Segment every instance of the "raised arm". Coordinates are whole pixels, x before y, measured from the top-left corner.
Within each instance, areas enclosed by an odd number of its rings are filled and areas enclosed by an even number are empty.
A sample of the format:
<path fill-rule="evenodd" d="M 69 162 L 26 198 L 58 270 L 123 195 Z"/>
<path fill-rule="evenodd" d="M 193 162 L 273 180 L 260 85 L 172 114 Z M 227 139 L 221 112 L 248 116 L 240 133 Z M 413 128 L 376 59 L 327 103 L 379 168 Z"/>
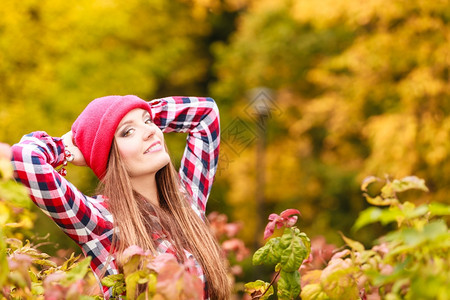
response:
<path fill-rule="evenodd" d="M 43 132 L 35 132 L 23 137 L 20 142 L 12 147 L 13 156 L 12 160 L 15 172 L 16 180 L 20 182 L 27 187 L 30 197 L 41 210 L 54 220 L 57 225 L 69 236 L 75 241 L 80 244 L 87 242 L 93 235 L 104 233 L 100 231 L 112 226 L 102 217 L 99 211 L 100 206 L 96 203 L 94 199 L 88 197 L 83 194 L 54 169 L 62 164 L 64 157 L 64 146 L 60 138 L 54 138 Z"/>
<path fill-rule="evenodd" d="M 167 97 L 150 101 L 155 124 L 159 126 L 164 132 L 187 132 L 188 134 L 186 147 L 181 162 L 179 173 L 181 179 L 186 188 L 191 195 L 199 211 L 204 215 L 208 198 L 217 168 L 219 153 L 220 136 L 219 113 L 218 108 L 215 102 L 212 98 L 193 97 Z"/>
<path fill-rule="evenodd" d="M 101 258 L 105 261 L 110 249 L 112 234 L 112 224 L 109 213 L 104 206 L 103 198 L 92 198 L 84 195 L 54 169 L 62 164 L 64 157 L 64 146 L 60 138 L 53 138 L 44 132 L 35 132 L 23 137 L 19 143 L 12 146 L 13 155 L 12 160 L 16 180 L 26 186 L 33 202 L 46 214 L 70 237 L 81 246 L 84 253 L 93 257 L 91 266 L 96 275 L 100 276 L 102 268 Z M 114 263 L 111 262 L 105 275 L 117 273 Z"/>

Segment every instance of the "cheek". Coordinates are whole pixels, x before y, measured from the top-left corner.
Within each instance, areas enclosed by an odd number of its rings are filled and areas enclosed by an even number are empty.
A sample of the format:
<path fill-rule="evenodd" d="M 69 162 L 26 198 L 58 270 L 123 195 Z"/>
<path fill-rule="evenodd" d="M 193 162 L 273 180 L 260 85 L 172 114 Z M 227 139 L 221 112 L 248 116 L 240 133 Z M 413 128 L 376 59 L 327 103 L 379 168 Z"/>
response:
<path fill-rule="evenodd" d="M 122 143 L 118 144 L 118 147 L 119 153 L 123 161 L 126 163 L 134 158 L 135 158 L 139 151 L 138 152 L 138 148 L 132 140 L 130 140 L 126 142 L 128 143 Z"/>

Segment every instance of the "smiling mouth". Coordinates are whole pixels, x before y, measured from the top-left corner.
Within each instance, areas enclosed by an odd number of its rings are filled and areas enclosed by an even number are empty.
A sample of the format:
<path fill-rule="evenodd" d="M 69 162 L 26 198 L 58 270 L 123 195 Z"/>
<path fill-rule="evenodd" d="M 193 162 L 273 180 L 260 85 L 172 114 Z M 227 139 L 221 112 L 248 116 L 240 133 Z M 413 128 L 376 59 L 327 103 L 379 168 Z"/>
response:
<path fill-rule="evenodd" d="M 154 143 L 143 153 L 145 154 L 159 151 L 163 149 L 163 148 L 160 142 L 159 141 Z"/>

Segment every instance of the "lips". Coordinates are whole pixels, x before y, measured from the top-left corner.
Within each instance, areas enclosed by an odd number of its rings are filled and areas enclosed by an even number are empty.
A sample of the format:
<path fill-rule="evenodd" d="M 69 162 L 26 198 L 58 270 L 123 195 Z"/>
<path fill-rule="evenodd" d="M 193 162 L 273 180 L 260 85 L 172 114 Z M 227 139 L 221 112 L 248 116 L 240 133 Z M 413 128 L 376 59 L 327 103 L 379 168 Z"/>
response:
<path fill-rule="evenodd" d="M 148 149 L 147 147 L 147 149 L 144 153 L 144 154 L 151 153 L 159 151 L 163 149 L 163 147 L 160 141 L 155 141 L 157 142 L 152 143 Z"/>

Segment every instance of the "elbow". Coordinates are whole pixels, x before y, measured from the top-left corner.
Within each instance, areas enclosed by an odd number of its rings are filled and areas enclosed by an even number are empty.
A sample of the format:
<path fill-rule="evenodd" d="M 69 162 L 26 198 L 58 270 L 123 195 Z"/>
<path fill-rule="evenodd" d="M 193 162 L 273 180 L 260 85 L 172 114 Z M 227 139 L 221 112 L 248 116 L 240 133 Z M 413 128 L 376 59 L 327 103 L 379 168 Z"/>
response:
<path fill-rule="evenodd" d="M 208 100 L 211 104 L 211 112 L 210 110 L 209 115 L 211 118 L 211 124 L 210 129 L 213 135 L 215 140 L 219 141 L 220 139 L 220 116 L 219 109 L 215 100 L 211 98 L 207 98 Z"/>
<path fill-rule="evenodd" d="M 219 110 L 218 106 L 216 102 L 213 98 L 209 97 L 204 99 L 206 99 L 206 100 L 210 105 L 210 107 L 212 111 L 217 117 L 218 119 L 219 115 Z"/>

